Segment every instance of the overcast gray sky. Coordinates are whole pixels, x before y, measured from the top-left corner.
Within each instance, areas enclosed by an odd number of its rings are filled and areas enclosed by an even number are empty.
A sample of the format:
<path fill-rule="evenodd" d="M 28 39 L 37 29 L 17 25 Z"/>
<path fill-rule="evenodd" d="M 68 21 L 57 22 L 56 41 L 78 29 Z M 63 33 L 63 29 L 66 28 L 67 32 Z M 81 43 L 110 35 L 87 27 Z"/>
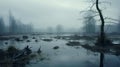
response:
<path fill-rule="evenodd" d="M 82 25 L 80 20 L 77 20 L 80 18 L 80 14 L 79 14 L 81 10 L 85 10 L 87 7 L 89 3 L 85 2 L 85 0 L 0 0 L 0 15 L 6 18 L 7 18 L 9 14 L 8 15 L 9 10 L 11 10 L 13 15 L 17 18 L 15 19 L 19 19 L 21 20 L 25 23 L 30 23 L 34 24 L 36 28 L 42 28 L 51 27 L 49 26 L 54 27 L 59 24 L 63 25 L 65 28 L 69 28 L 73 27 L 74 28 L 78 28 Z M 109 6 L 108 4 L 107 10 L 104 11 L 105 16 L 109 16 L 117 18 L 120 14 L 119 11 L 120 7 L 119 6 L 120 0 L 112 0 L 111 3 L 113 5 Z M 111 0 L 107 0 L 105 1 L 109 1 Z"/>

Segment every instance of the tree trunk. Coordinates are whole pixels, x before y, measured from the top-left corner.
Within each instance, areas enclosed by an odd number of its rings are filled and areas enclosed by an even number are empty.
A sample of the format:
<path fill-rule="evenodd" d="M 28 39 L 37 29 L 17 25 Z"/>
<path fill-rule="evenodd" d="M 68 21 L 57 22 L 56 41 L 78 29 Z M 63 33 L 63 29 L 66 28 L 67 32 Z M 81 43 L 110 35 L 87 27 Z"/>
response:
<path fill-rule="evenodd" d="M 99 0 L 96 0 L 96 8 L 99 14 L 101 22 L 100 33 L 100 43 L 103 47 L 104 45 L 103 46 L 105 39 L 104 26 L 105 22 L 103 16 L 103 15 L 99 7 Z"/>

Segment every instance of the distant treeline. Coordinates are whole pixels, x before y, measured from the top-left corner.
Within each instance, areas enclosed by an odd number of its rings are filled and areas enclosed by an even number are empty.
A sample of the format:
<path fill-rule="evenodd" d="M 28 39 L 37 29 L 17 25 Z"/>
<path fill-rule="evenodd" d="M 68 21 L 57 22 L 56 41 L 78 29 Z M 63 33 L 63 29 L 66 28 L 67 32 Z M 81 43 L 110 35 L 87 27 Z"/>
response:
<path fill-rule="evenodd" d="M 29 33 L 33 32 L 33 26 L 30 24 L 24 24 L 20 21 L 15 19 L 14 16 L 13 17 L 11 13 L 9 16 L 9 17 L 8 21 L 9 20 L 8 24 L 5 24 L 4 18 L 2 17 L 0 17 L 0 35 L 11 35 L 25 33 Z"/>

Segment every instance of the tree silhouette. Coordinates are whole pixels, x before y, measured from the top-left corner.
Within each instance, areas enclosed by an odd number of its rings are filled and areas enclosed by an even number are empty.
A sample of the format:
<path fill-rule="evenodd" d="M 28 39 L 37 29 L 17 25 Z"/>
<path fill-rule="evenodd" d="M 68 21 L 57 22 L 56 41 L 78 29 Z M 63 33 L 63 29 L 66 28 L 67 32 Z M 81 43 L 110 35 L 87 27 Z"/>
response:
<path fill-rule="evenodd" d="M 63 30 L 63 29 L 62 25 L 57 25 L 56 28 L 56 33 L 59 34 L 57 35 L 62 34 Z"/>
<path fill-rule="evenodd" d="M 87 36 L 89 34 L 90 35 L 95 34 L 96 21 L 94 17 L 93 18 L 93 13 L 95 13 L 91 10 L 88 10 L 84 18 L 84 31 L 86 32 L 84 32 Z"/>
<path fill-rule="evenodd" d="M 15 21 L 14 15 L 13 17 L 11 12 L 9 12 L 9 30 L 10 34 L 15 34 L 16 32 L 17 27 L 16 20 Z"/>
<path fill-rule="evenodd" d="M 5 26 L 3 18 L 1 16 L 0 21 L 0 35 L 3 35 L 5 32 Z"/>
<path fill-rule="evenodd" d="M 100 34 L 97 41 L 96 45 L 101 45 L 102 46 L 106 45 L 106 40 L 108 40 L 105 35 L 105 30 L 104 32 L 105 25 L 105 21 L 106 17 L 104 15 L 103 17 L 102 11 L 99 7 L 99 4 L 104 3 L 104 2 L 99 2 L 99 0 L 91 0 L 93 4 L 89 7 L 89 10 L 93 10 L 95 15 L 91 16 L 94 17 L 99 16 L 99 20 L 97 20 L 101 22 L 100 29 Z M 80 13 L 84 12 L 86 11 L 83 11 Z M 95 7 L 95 9 L 92 8 Z M 109 19 L 108 17 L 107 19 Z M 105 2 L 105 3 L 106 3 L 107 2 Z"/>
<path fill-rule="evenodd" d="M 99 0 L 96 0 L 96 8 L 99 14 L 99 16 L 101 21 L 101 25 L 100 29 L 101 27 L 100 31 L 101 29 L 100 37 L 100 41 L 101 45 L 103 45 L 105 40 L 105 36 L 104 29 L 105 23 L 103 15 L 99 7 Z"/>

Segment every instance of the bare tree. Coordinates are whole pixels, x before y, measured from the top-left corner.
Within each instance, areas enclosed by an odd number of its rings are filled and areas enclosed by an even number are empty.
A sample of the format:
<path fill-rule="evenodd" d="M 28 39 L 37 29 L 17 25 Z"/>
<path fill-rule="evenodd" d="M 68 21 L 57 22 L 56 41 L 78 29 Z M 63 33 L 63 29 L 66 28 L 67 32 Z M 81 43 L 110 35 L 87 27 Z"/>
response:
<path fill-rule="evenodd" d="M 105 24 L 104 18 L 102 13 L 99 7 L 99 0 L 96 0 L 96 8 L 99 14 L 99 16 L 101 21 L 101 25 L 100 29 L 101 27 L 100 31 L 101 29 L 100 38 L 100 43 L 103 44 L 104 44 L 105 38 L 104 28 Z"/>
<path fill-rule="evenodd" d="M 3 35 L 5 32 L 5 26 L 3 18 L 1 16 L 0 21 L 0 35 Z"/>
<path fill-rule="evenodd" d="M 15 34 L 16 32 L 17 27 L 16 20 L 14 17 L 14 15 L 13 17 L 11 11 L 9 11 L 9 30 L 10 34 Z"/>
<path fill-rule="evenodd" d="M 91 35 L 95 34 L 96 21 L 94 17 L 93 18 L 93 13 L 95 13 L 91 10 L 89 10 L 86 14 L 84 18 L 84 29 L 83 27 L 84 31 L 84 34 L 87 35 Z"/>
<path fill-rule="evenodd" d="M 102 12 L 104 9 L 102 8 L 100 8 L 100 4 L 105 3 L 112 4 L 109 2 L 105 2 L 107 1 L 100 2 L 100 0 L 88 0 L 93 3 L 92 4 L 92 5 L 87 8 L 90 8 L 85 11 L 81 11 L 80 13 L 82 14 L 87 11 L 89 10 L 93 10 L 94 11 L 94 15 L 90 16 L 92 17 L 95 17 L 96 19 L 96 21 L 100 21 L 101 22 L 100 29 L 100 34 L 96 43 L 96 45 L 104 46 L 109 44 L 110 45 L 111 44 L 112 46 L 112 42 L 108 39 L 107 38 L 105 32 L 105 24 L 108 23 L 108 24 L 112 22 L 112 23 L 117 21 L 118 22 L 119 20 L 108 17 L 104 16 Z M 85 18 L 89 18 L 89 16 L 87 17 Z M 109 23 L 107 22 L 109 19 Z M 118 24 L 119 26 L 119 23 L 117 23 Z M 102 6 L 102 5 L 101 4 L 101 6 Z"/>
<path fill-rule="evenodd" d="M 89 7 L 89 10 L 93 10 L 95 15 L 91 16 L 94 17 L 98 16 L 100 18 L 97 20 L 101 22 L 100 29 L 100 35 L 98 39 L 97 43 L 103 46 L 104 46 L 106 41 L 107 40 L 109 39 L 106 39 L 105 34 L 105 29 L 104 31 L 105 25 L 105 19 L 109 19 L 111 19 L 107 17 L 107 18 L 104 16 L 103 17 L 102 10 L 103 9 L 99 8 L 99 4 L 104 3 L 109 3 L 107 2 L 99 2 L 99 0 L 89 0 L 92 1 L 93 4 Z M 85 11 L 80 12 L 83 13 Z M 92 8 L 95 7 L 95 9 Z M 113 19 L 112 18 L 112 20 L 113 20 Z"/>
<path fill-rule="evenodd" d="M 59 24 L 59 25 L 56 26 L 56 33 L 59 35 L 63 33 L 63 26 Z"/>
<path fill-rule="evenodd" d="M 117 31 L 120 35 L 120 20 L 118 20 L 119 23 L 117 25 Z M 120 18 L 120 17 L 119 16 L 119 18 Z"/>

